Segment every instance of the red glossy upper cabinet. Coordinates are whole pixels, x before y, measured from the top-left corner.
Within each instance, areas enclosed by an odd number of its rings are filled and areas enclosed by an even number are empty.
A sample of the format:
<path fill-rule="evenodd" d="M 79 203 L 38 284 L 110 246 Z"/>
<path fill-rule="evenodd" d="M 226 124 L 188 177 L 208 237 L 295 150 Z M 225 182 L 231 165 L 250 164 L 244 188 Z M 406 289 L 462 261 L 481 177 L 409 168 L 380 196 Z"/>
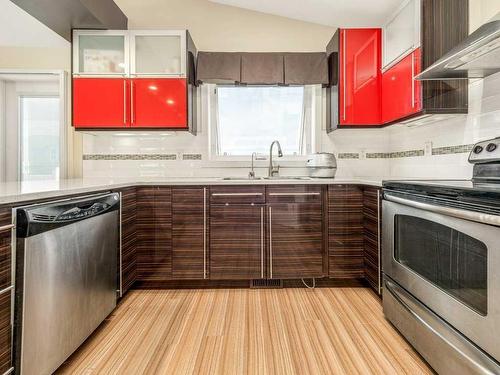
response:
<path fill-rule="evenodd" d="M 128 81 L 123 78 L 73 78 L 73 124 L 75 128 L 92 128 L 96 129 L 103 128 L 122 128 L 129 126 L 129 111 L 127 94 L 128 90 Z"/>
<path fill-rule="evenodd" d="M 421 83 L 413 78 L 421 71 L 421 58 L 420 49 L 416 49 L 385 71 L 382 75 L 382 118 L 384 123 L 386 123 L 405 118 L 421 111 L 422 107 L 421 95 L 422 97 Z"/>
<path fill-rule="evenodd" d="M 188 127 L 187 114 L 187 94 L 186 79 L 182 78 L 133 78 L 130 83 L 130 98 L 131 108 L 130 119 L 131 127 L 152 128 L 164 128 L 183 129 Z"/>
<path fill-rule="evenodd" d="M 367 29 L 341 29 L 340 34 L 340 54 L 339 63 L 340 67 L 339 94 L 339 119 L 340 125 L 357 126 L 379 126 L 381 122 L 381 28 L 369 28 Z"/>

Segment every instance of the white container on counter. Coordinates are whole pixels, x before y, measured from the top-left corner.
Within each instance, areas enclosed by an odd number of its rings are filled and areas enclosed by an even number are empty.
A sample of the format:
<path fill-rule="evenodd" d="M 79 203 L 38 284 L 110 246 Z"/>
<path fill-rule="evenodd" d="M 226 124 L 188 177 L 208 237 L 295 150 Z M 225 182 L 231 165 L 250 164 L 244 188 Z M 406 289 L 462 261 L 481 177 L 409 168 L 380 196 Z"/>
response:
<path fill-rule="evenodd" d="M 337 168 L 337 164 L 335 156 L 333 153 L 316 153 L 308 156 L 308 159 L 306 163 L 306 166 L 309 172 L 309 176 L 315 178 L 334 178 L 336 173 Z"/>

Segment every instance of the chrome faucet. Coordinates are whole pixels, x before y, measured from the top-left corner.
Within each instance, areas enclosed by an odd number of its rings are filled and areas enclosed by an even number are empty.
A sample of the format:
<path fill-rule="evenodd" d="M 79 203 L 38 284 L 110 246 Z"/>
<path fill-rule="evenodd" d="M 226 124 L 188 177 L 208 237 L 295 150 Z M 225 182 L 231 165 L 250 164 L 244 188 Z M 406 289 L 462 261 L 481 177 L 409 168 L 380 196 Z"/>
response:
<path fill-rule="evenodd" d="M 270 150 L 269 164 L 268 173 L 268 177 L 271 178 L 277 176 L 279 176 L 279 165 L 275 167 L 273 164 L 273 146 L 276 144 L 278 148 L 278 157 L 282 157 L 283 155 L 282 150 L 280 144 L 278 140 L 276 140 L 271 143 Z"/>
<path fill-rule="evenodd" d="M 248 178 L 251 179 L 255 179 L 254 162 L 254 158 L 258 157 L 257 156 L 257 153 L 255 152 L 252 153 L 251 164 L 251 170 L 248 175 Z"/>

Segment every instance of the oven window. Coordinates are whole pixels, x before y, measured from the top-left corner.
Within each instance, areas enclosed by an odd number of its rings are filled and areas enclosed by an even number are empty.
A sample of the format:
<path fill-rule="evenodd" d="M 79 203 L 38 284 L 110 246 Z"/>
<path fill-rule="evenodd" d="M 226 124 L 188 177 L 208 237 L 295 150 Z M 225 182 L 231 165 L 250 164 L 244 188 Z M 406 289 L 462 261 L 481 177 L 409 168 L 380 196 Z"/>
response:
<path fill-rule="evenodd" d="M 439 223 L 412 216 L 402 215 L 395 215 L 395 243 L 394 258 L 400 263 L 409 268 L 441 289 L 482 315 L 487 315 L 487 248 L 484 243 L 463 233 Z"/>

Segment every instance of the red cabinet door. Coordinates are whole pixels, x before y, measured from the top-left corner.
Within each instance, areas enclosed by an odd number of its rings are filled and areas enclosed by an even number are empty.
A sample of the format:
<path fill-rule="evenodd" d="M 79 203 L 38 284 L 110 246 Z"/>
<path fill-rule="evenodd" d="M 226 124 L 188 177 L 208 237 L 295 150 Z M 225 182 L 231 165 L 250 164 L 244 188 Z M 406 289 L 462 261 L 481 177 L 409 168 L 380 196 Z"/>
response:
<path fill-rule="evenodd" d="M 340 125 L 359 125 L 364 126 L 381 125 L 381 29 L 342 29 L 340 33 L 340 78 L 339 89 Z"/>
<path fill-rule="evenodd" d="M 73 126 L 76 128 L 120 128 L 128 126 L 128 98 L 127 94 L 128 90 L 128 80 L 121 78 L 73 78 Z"/>
<path fill-rule="evenodd" d="M 187 96 L 186 79 L 168 78 L 135 78 L 130 81 L 131 123 L 131 127 L 157 128 L 188 128 L 187 115 Z"/>
<path fill-rule="evenodd" d="M 382 74 L 382 121 L 386 123 L 406 117 L 419 112 L 422 108 L 422 97 L 421 82 L 414 79 L 414 76 L 420 73 L 421 67 L 420 49 L 418 48 Z"/>

